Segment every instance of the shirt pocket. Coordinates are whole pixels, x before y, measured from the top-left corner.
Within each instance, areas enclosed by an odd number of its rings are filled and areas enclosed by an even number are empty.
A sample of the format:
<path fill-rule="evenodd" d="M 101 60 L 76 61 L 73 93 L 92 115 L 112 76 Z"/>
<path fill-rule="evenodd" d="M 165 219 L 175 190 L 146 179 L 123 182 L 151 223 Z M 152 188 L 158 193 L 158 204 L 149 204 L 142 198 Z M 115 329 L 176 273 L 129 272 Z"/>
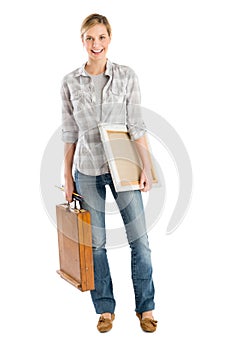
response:
<path fill-rule="evenodd" d="M 83 90 L 76 90 L 71 93 L 71 102 L 73 106 L 74 112 L 75 113 L 86 108 L 88 109 L 91 107 L 92 101 L 92 96 L 90 92 Z"/>
<path fill-rule="evenodd" d="M 112 102 L 117 103 L 121 103 L 125 102 L 126 98 L 126 87 L 123 80 L 113 80 L 113 81 L 110 88 L 110 94 L 112 101 Z"/>

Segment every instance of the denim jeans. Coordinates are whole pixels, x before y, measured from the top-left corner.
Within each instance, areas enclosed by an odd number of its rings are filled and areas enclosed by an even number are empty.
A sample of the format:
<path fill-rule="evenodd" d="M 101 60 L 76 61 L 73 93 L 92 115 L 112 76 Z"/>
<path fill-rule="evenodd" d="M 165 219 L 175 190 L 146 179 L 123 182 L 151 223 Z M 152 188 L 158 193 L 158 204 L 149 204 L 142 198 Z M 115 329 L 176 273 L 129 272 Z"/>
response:
<path fill-rule="evenodd" d="M 144 211 L 141 192 L 137 190 L 136 191 L 116 192 L 113 183 L 110 173 L 98 176 L 90 176 L 82 174 L 76 170 L 75 175 L 75 181 L 78 192 L 84 196 L 83 208 L 90 211 L 91 215 L 92 233 L 93 240 L 92 241 L 94 265 L 95 286 L 95 290 L 91 291 L 92 300 L 97 314 L 101 314 L 105 312 L 114 313 L 116 303 L 114 298 L 112 281 L 107 256 L 107 252 L 105 247 L 106 241 L 105 218 L 106 185 L 109 185 L 122 217 L 124 223 L 128 241 L 131 251 L 131 273 L 135 297 L 135 311 L 140 313 L 154 309 L 154 287 L 152 275 L 151 252 L 149 246 L 146 228 Z"/>

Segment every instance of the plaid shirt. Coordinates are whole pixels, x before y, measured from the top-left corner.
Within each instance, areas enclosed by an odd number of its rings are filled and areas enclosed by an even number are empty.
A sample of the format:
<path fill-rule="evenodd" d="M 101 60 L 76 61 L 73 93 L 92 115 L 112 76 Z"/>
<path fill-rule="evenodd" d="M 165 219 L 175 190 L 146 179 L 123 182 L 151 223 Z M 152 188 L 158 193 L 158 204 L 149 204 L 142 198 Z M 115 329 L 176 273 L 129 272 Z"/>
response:
<path fill-rule="evenodd" d="M 72 72 L 64 77 L 61 90 L 62 100 L 62 140 L 66 143 L 77 143 L 74 158 L 74 164 L 79 171 L 87 175 L 97 176 L 109 172 L 107 162 L 98 127 L 99 124 L 104 123 L 110 124 L 117 123 L 128 125 L 127 126 L 131 139 L 135 140 L 143 136 L 145 132 L 145 126 L 141 116 L 140 97 L 140 93 L 137 76 L 131 68 L 113 63 L 107 60 L 105 75 L 109 78 L 103 90 L 101 106 L 97 104 L 95 90 L 92 80 L 85 70 L 85 65 Z"/>

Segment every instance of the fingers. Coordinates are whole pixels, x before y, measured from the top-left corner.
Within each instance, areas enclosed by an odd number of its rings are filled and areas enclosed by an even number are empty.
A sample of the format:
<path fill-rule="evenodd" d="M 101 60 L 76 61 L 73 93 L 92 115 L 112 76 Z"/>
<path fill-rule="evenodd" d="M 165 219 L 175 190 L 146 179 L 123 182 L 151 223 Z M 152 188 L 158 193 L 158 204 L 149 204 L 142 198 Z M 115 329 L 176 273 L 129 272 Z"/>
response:
<path fill-rule="evenodd" d="M 148 185 L 150 184 L 145 183 L 143 188 L 140 190 L 143 192 L 147 192 L 152 188 Z"/>
<path fill-rule="evenodd" d="M 146 175 L 144 171 L 143 171 L 141 175 L 140 182 L 140 188 L 142 192 L 147 192 L 151 189 L 152 185 L 152 182 L 149 176 Z"/>

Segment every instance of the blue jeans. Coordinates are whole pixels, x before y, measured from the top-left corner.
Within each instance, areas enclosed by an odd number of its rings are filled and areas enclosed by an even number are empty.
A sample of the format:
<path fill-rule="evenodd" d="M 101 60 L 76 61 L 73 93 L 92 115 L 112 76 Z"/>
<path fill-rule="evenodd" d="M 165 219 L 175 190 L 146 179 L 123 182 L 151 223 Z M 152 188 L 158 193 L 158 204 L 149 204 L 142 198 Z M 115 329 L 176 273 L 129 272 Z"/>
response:
<path fill-rule="evenodd" d="M 94 262 L 95 290 L 91 291 L 92 300 L 97 314 L 101 314 L 107 312 L 114 313 L 116 303 L 114 298 L 112 281 L 105 247 L 106 241 L 105 218 L 106 185 L 109 185 L 116 202 L 118 206 L 124 223 L 128 241 L 131 251 L 131 269 L 133 285 L 135 296 L 135 311 L 140 313 L 154 309 L 154 287 L 152 275 L 151 252 L 149 246 L 146 228 L 144 210 L 140 191 L 136 191 L 116 192 L 113 183 L 110 173 L 98 176 L 90 176 L 82 174 L 76 170 L 75 175 L 75 179 L 77 191 L 84 196 L 83 208 L 90 211 L 91 215 L 93 256 Z"/>

